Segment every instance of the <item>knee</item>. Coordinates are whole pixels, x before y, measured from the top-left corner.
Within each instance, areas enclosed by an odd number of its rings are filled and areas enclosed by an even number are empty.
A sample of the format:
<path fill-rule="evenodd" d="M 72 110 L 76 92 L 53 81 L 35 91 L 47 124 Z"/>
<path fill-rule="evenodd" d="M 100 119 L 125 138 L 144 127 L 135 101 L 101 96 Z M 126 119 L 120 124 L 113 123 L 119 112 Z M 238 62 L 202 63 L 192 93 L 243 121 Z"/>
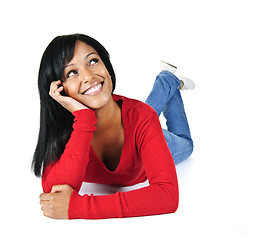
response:
<path fill-rule="evenodd" d="M 166 77 L 172 75 L 171 72 L 167 71 L 168 70 L 164 70 L 160 72 L 157 76 L 158 77 Z"/>
<path fill-rule="evenodd" d="M 171 78 L 178 79 L 177 76 L 176 76 L 172 73 L 166 70 L 164 70 L 160 72 L 157 76 L 158 79 L 167 79 Z"/>
<path fill-rule="evenodd" d="M 190 157 L 193 152 L 194 146 L 193 141 L 191 139 L 187 139 L 186 144 L 184 144 L 183 148 L 179 153 L 173 154 L 173 157 L 175 164 L 176 165 L 186 160 Z"/>
<path fill-rule="evenodd" d="M 192 139 L 190 139 L 190 140 L 191 154 L 192 154 L 194 148 L 194 144 Z"/>
<path fill-rule="evenodd" d="M 190 140 L 189 138 L 188 143 L 189 141 L 188 148 L 188 157 L 186 158 L 189 158 L 193 152 L 194 148 L 194 144 L 191 138 Z"/>

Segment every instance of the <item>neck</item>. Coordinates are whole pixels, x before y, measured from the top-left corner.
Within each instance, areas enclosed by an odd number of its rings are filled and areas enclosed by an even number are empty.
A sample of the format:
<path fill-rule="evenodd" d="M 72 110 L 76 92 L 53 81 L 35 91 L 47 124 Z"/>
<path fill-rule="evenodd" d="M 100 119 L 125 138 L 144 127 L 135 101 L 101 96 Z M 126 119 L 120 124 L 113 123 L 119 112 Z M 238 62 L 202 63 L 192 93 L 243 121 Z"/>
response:
<path fill-rule="evenodd" d="M 119 108 L 118 104 L 114 101 L 112 97 L 111 97 L 110 101 L 103 107 L 99 109 L 95 110 L 95 113 L 97 120 L 96 126 L 98 131 L 107 129 L 108 128 L 115 124 L 119 121 L 121 120 L 120 108 Z"/>

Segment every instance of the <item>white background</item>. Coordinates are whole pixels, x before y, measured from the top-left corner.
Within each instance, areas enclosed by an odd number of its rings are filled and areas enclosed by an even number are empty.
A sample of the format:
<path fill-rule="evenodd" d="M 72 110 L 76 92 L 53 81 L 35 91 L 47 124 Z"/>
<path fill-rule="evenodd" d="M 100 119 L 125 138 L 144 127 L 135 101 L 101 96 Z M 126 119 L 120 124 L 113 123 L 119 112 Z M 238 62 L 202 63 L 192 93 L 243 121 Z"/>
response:
<path fill-rule="evenodd" d="M 1 34 L 0 41 L 1 91 L 0 95 L 1 111 L 1 163 L 0 172 L 1 196 L 0 200 L 1 234 L 3 239 L 31 236 L 41 239 L 90 239 L 94 238 L 103 239 L 194 239 L 198 237 L 212 239 L 266 239 L 266 217 L 267 211 L 266 182 L 266 136 L 267 46 L 266 26 L 267 18 L 264 1 L 229 0 L 219 1 L 206 0 L 198 1 L 194 0 L 178 1 L 172 0 L 96 1 L 9 1 L 1 4 Z M 197 86 L 195 90 L 182 93 L 195 147 L 192 157 L 177 167 L 180 195 L 179 209 L 175 214 L 124 219 L 57 221 L 43 217 L 39 205 L 39 195 L 42 191 L 40 179 L 35 178 L 30 169 L 32 155 L 37 141 L 39 118 L 39 99 L 37 85 L 37 77 L 41 56 L 46 47 L 55 36 L 79 32 L 89 35 L 97 39 L 108 49 L 117 77 L 116 93 L 144 101 L 152 86 L 155 77 L 159 70 L 158 63 L 162 59 L 178 66 L 177 74 L 192 78 Z"/>

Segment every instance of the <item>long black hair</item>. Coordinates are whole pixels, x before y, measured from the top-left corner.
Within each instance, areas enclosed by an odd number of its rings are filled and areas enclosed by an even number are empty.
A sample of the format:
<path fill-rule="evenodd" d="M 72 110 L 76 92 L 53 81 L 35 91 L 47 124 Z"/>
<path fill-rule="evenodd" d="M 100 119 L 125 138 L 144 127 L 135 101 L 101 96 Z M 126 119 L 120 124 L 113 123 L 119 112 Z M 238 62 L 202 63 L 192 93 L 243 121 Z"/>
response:
<path fill-rule="evenodd" d="M 72 126 L 74 117 L 68 110 L 63 107 L 49 95 L 50 86 L 53 81 L 62 80 L 63 71 L 66 63 L 70 62 L 73 57 L 76 41 L 79 40 L 91 46 L 96 50 L 107 69 L 111 77 L 114 92 L 116 80 L 114 71 L 111 63 L 109 54 L 105 48 L 96 40 L 86 35 L 80 34 L 73 34 L 69 35 L 65 35 L 59 36 L 53 39 L 46 49 L 41 60 L 38 78 L 38 85 L 41 105 L 40 108 L 40 127 L 37 145 L 33 156 L 32 167 L 34 174 L 38 177 L 42 175 L 42 169 L 46 167 L 50 163 L 58 160 L 64 151 L 65 146 L 69 139 L 72 131 Z"/>

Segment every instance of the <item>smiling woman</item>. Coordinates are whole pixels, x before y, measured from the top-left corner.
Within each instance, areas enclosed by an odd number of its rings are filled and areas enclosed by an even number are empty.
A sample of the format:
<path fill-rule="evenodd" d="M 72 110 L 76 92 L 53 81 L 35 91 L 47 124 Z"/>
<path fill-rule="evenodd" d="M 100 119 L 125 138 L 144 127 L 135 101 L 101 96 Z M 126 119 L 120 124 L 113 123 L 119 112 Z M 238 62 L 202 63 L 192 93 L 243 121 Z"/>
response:
<path fill-rule="evenodd" d="M 152 90 L 145 104 L 137 100 L 113 94 L 115 86 L 115 75 L 109 59 L 109 54 L 102 45 L 95 40 L 87 36 L 79 34 L 56 37 L 46 49 L 41 62 L 38 81 L 41 103 L 41 116 L 39 137 L 33 160 L 33 168 L 36 175 L 42 177 L 42 184 L 44 192 L 40 196 L 41 208 L 45 216 L 53 218 L 108 218 L 152 215 L 175 212 L 178 206 L 178 186 L 175 165 L 189 157 L 193 149 L 193 144 L 180 92 L 181 81 L 173 73 L 176 67 L 162 62 L 162 71 L 157 77 Z M 145 181 L 149 179 L 149 186 L 137 190 L 101 196 L 87 195 L 82 196 L 78 194 L 83 181 L 118 186 L 131 186 Z M 162 111 L 166 118 L 168 129 L 163 132 L 158 117 Z M 183 87 L 189 87 L 190 80 L 183 82 Z"/>
<path fill-rule="evenodd" d="M 38 85 L 41 103 L 40 123 L 39 138 L 36 149 L 34 154 L 33 165 L 34 172 L 37 176 L 41 176 L 41 169 L 53 161 L 59 159 L 63 152 L 67 142 L 73 129 L 72 127 L 74 116 L 70 113 L 72 112 L 80 107 L 80 109 L 85 108 L 82 104 L 69 98 L 62 98 L 61 94 L 66 97 L 66 90 L 62 86 L 58 88 L 59 85 L 61 85 L 64 78 L 63 72 L 65 67 L 71 60 L 74 54 L 76 42 L 81 41 L 89 46 L 93 46 L 107 69 L 112 81 L 112 92 L 114 91 L 116 82 L 115 74 L 109 58 L 109 54 L 105 48 L 96 40 L 88 36 L 80 34 L 75 34 L 73 35 L 65 35 L 56 37 L 49 45 L 46 49 L 43 55 L 40 66 L 38 80 Z M 55 97 L 60 98 L 62 102 L 54 101 Z M 66 107 L 71 107 L 74 106 L 73 110 Z"/>
<path fill-rule="evenodd" d="M 105 65 L 98 54 L 94 48 L 85 43 L 81 41 L 77 41 L 75 45 L 74 55 L 71 61 L 64 67 L 63 78 L 63 87 L 67 95 L 89 107 L 95 109 L 100 108 L 107 104 L 108 101 L 111 100 L 112 85 L 112 81 L 108 71 Z"/>

